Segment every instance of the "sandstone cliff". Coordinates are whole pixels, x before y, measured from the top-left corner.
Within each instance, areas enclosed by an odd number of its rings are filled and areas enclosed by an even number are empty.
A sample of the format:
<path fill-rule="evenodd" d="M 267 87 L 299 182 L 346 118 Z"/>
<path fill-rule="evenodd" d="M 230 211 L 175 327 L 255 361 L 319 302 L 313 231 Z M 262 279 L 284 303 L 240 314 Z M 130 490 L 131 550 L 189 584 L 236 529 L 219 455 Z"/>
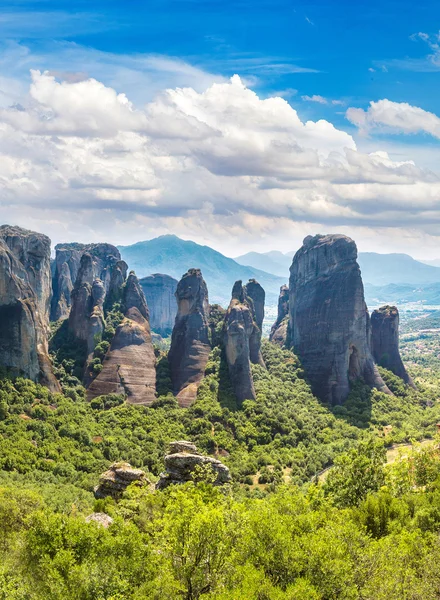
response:
<path fill-rule="evenodd" d="M 224 345 L 231 383 L 237 399 L 240 403 L 247 399 L 255 399 L 255 390 L 251 371 L 250 348 L 250 341 L 254 333 L 255 325 L 252 308 L 246 298 L 246 292 L 242 285 L 242 281 L 237 281 L 234 285 L 232 292 L 232 298 L 225 317 L 224 330 Z"/>
<path fill-rule="evenodd" d="M 130 273 L 122 289 L 121 305 L 125 318 L 117 328 L 109 349 L 103 361 L 102 370 L 90 384 L 87 391 L 87 396 L 89 400 L 103 394 L 115 393 L 125 395 L 128 403 L 149 405 L 154 401 L 156 394 L 156 383 L 155 356 L 151 338 L 148 309 L 144 294 L 134 273 Z"/>
<path fill-rule="evenodd" d="M 76 281 L 80 266 L 81 258 L 84 253 L 90 254 L 93 258 L 93 279 L 101 279 L 108 292 L 109 281 L 108 272 L 116 262 L 121 260 L 120 254 L 116 247 L 106 243 L 100 244 L 87 244 L 69 243 L 67 244 L 58 244 L 55 248 L 56 255 L 54 260 L 52 282 L 53 292 L 50 317 L 52 321 L 56 321 L 60 319 L 64 319 L 69 316 L 72 300 L 71 295 Z"/>
<path fill-rule="evenodd" d="M 360 271 L 357 261 L 357 247 L 351 239 L 343 235 L 307 236 L 299 251 L 295 254 L 290 271 L 289 294 L 289 315 L 292 346 L 300 358 L 315 395 L 323 401 L 332 404 L 340 404 L 348 395 L 351 382 L 362 377 L 368 385 L 389 393 L 389 391 L 379 374 L 371 353 L 369 341 L 369 319 Z"/>
<path fill-rule="evenodd" d="M 278 308 L 277 319 L 271 329 L 269 340 L 281 347 L 285 346 L 287 342 L 289 313 L 289 289 L 287 285 L 283 285 L 280 289 L 280 293 L 278 303 Z"/>
<path fill-rule="evenodd" d="M 53 391 L 59 391 L 59 385 L 54 376 L 48 354 L 49 310 L 51 293 L 50 240 L 46 236 L 23 229 L 5 225 L 0 228 L 0 364 L 46 385 Z"/>
<path fill-rule="evenodd" d="M 377 364 L 391 371 L 409 385 L 415 387 L 413 382 L 406 370 L 401 358 L 399 350 L 399 313 L 397 307 L 393 306 L 384 306 L 372 312 L 371 319 L 371 345 L 373 356 Z"/>
<path fill-rule="evenodd" d="M 139 280 L 140 284 L 144 292 L 150 311 L 150 325 L 152 330 L 164 337 L 169 336 L 172 331 L 177 311 L 176 292 L 178 281 L 168 275 L 158 274 L 154 274 Z"/>
<path fill-rule="evenodd" d="M 209 313 L 208 292 L 206 284 L 199 269 L 190 269 L 182 278 L 178 284 L 176 294 L 178 309 L 172 334 L 171 346 L 168 357 L 173 387 L 174 392 L 181 406 L 188 406 L 196 399 L 198 386 L 203 378 L 210 351 L 209 332 Z"/>

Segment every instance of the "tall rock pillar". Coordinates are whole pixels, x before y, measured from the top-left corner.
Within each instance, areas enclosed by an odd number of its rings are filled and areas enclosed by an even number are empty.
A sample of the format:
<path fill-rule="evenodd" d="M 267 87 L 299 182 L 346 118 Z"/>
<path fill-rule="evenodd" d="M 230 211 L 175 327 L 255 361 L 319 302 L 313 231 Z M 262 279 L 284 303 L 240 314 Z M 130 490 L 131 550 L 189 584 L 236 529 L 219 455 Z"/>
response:
<path fill-rule="evenodd" d="M 209 311 L 208 292 L 206 284 L 199 269 L 190 269 L 182 278 L 177 286 L 176 295 L 178 309 L 172 334 L 171 346 L 168 357 L 169 361 L 173 388 L 178 401 L 181 406 L 188 406 L 195 400 L 198 387 L 203 377 L 211 348 L 209 340 Z"/>
<path fill-rule="evenodd" d="M 292 347 L 300 358 L 315 395 L 324 402 L 335 405 L 343 402 L 349 393 L 350 383 L 362 377 L 368 385 L 390 393 L 379 374 L 371 353 L 369 337 L 369 319 L 360 271 L 357 261 L 357 249 L 354 241 L 344 235 L 318 235 L 306 237 L 302 246 L 295 255 L 290 270 L 289 293 L 289 316 Z"/>
<path fill-rule="evenodd" d="M 391 371 L 412 387 L 416 387 L 406 370 L 401 358 L 399 350 L 399 313 L 397 307 L 393 306 L 384 306 L 372 312 L 371 319 L 371 345 L 373 356 L 377 364 Z"/>

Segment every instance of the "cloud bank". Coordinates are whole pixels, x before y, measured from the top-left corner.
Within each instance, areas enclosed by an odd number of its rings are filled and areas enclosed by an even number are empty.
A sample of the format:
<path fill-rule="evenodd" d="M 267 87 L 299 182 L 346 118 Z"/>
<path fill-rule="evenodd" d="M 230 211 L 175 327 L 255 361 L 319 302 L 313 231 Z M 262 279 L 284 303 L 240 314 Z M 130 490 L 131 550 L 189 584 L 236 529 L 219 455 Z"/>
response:
<path fill-rule="evenodd" d="M 411 240 L 432 234 L 434 241 L 440 218 L 440 180 L 434 173 L 418 168 L 412 161 L 394 161 L 384 152 L 360 153 L 352 136 L 324 120 L 302 122 L 296 110 L 282 97 L 261 98 L 236 75 L 228 81 L 210 84 L 203 92 L 184 87 L 165 90 L 142 108 L 137 108 L 127 96 L 94 79 L 77 76 L 59 80 L 60 73 L 33 71 L 31 87 L 20 103 L 0 110 L 0 219 L 47 231 L 57 241 L 103 239 L 127 243 L 170 231 L 199 239 L 218 240 L 217 246 L 227 253 L 230 239 L 257 247 L 259 238 L 274 239 L 282 233 L 295 249 L 303 235 L 311 230 L 344 230 L 356 238 L 356 231 L 369 232 L 381 229 L 403 239 L 411 229 Z M 437 136 L 438 118 L 424 110 L 383 100 L 372 104 L 367 111 L 350 108 L 346 116 L 362 129 L 385 125 L 409 133 L 422 130 Z"/>

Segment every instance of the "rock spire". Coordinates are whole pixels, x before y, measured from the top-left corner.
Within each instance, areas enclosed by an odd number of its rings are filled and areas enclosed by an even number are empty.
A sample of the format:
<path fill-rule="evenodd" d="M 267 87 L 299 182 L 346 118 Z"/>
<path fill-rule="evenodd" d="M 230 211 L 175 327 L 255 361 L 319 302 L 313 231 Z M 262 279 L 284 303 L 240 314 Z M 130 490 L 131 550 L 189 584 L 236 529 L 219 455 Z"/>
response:
<path fill-rule="evenodd" d="M 305 238 L 303 245 L 294 256 L 290 271 L 289 294 L 289 311 L 291 342 L 294 350 L 299 356 L 315 395 L 324 402 L 331 404 L 340 404 L 345 400 L 349 392 L 351 382 L 361 378 L 370 386 L 389 393 L 388 389 L 379 374 L 370 349 L 370 327 L 360 270 L 357 261 L 357 249 L 354 241 L 344 235 L 318 235 Z"/>

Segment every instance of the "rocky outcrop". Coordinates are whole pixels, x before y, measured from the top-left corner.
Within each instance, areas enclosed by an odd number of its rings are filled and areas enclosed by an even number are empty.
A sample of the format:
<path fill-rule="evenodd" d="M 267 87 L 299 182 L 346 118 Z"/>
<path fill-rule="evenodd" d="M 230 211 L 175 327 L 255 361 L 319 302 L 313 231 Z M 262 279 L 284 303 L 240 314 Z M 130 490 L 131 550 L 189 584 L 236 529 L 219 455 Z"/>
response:
<path fill-rule="evenodd" d="M 144 294 L 134 273 L 130 273 L 123 288 L 121 305 L 125 318 L 117 328 L 109 350 L 104 358 L 101 372 L 97 376 L 90 384 L 87 391 L 87 398 L 91 400 L 99 395 L 114 393 L 124 395 L 128 403 L 150 405 L 156 397 L 156 382 L 155 357 L 150 330 L 148 309 Z"/>
<path fill-rule="evenodd" d="M 208 332 L 209 308 L 207 287 L 199 269 L 190 269 L 182 278 L 177 286 L 176 295 L 178 310 L 172 334 L 171 346 L 168 357 L 173 388 L 180 406 L 189 406 L 196 398 L 198 386 L 203 378 L 210 351 L 210 345 Z"/>
<path fill-rule="evenodd" d="M 387 305 L 373 311 L 371 318 L 371 347 L 373 356 L 376 363 L 391 371 L 409 385 L 415 387 L 413 382 L 406 370 L 401 358 L 399 350 L 399 313 L 397 307 Z"/>
<path fill-rule="evenodd" d="M 88 523 L 93 522 L 95 522 L 101 526 L 105 528 L 108 528 L 113 522 L 114 521 L 112 517 L 111 517 L 105 513 L 99 512 L 94 512 L 86 517 L 85 521 Z"/>
<path fill-rule="evenodd" d="M 171 485 L 182 484 L 203 477 L 203 471 L 207 470 L 211 471 L 214 479 L 212 484 L 218 486 L 230 483 L 231 479 L 229 469 L 220 461 L 212 457 L 200 454 L 194 444 L 186 441 L 171 442 L 169 454 L 165 456 L 165 466 L 166 472 L 161 474 L 155 489 L 163 489 Z"/>
<path fill-rule="evenodd" d="M 100 339 L 104 330 L 105 325 L 104 312 L 104 306 L 106 291 L 104 284 L 100 279 L 95 279 L 95 274 L 94 263 L 92 255 L 88 253 L 84 253 L 81 258 L 80 266 L 74 288 L 71 293 L 72 305 L 69 317 L 69 330 L 73 337 L 84 342 L 86 344 L 88 361 L 90 360 L 96 344 Z"/>
<path fill-rule="evenodd" d="M 285 346 L 287 342 L 289 314 L 289 289 L 287 285 L 283 285 L 280 289 L 280 293 L 278 303 L 278 310 L 277 319 L 271 329 L 269 338 L 271 342 L 281 347 Z"/>
<path fill-rule="evenodd" d="M 49 308 L 51 294 L 50 241 L 46 236 L 17 227 L 3 226 L 0 229 L 0 364 L 33 380 L 48 386 L 51 391 L 60 391 L 59 385 L 53 374 L 52 367 L 48 354 Z"/>
<path fill-rule="evenodd" d="M 164 337 L 171 335 L 177 312 L 176 292 L 178 281 L 168 275 L 160 274 L 154 274 L 147 277 L 142 278 L 139 282 L 144 292 L 150 311 L 150 325 L 152 330 Z"/>
<path fill-rule="evenodd" d="M 357 261 L 357 249 L 354 241 L 343 235 L 307 236 L 299 251 L 295 254 L 290 271 L 289 294 L 289 313 L 291 340 L 294 350 L 299 356 L 314 393 L 322 401 L 332 404 L 341 404 L 348 395 L 351 382 L 361 378 L 369 385 L 390 393 L 379 374 L 371 353 L 369 339 L 369 317 L 364 298 L 364 293 L 360 270 Z"/>
<path fill-rule="evenodd" d="M 255 364 L 259 364 L 264 367 L 265 366 L 261 351 L 261 344 L 264 315 L 265 296 L 265 292 L 261 285 L 254 279 L 250 279 L 248 283 L 244 287 L 244 302 L 248 305 L 252 312 L 254 324 L 253 331 L 249 340 L 250 358 L 251 362 Z"/>
<path fill-rule="evenodd" d="M 111 465 L 107 471 L 100 476 L 99 484 L 94 489 L 94 494 L 97 499 L 103 498 L 110 496 L 115 499 L 119 499 L 128 486 L 135 482 L 141 486 L 149 486 L 151 483 L 143 470 L 134 468 L 128 462 L 116 462 Z"/>
<path fill-rule="evenodd" d="M 121 260 L 120 254 L 116 247 L 106 243 L 98 244 L 87 244 L 70 243 L 66 244 L 58 244 L 55 248 L 56 253 L 52 271 L 52 281 L 53 293 L 51 305 L 50 320 L 55 321 L 69 317 L 72 301 L 71 295 L 79 272 L 82 254 L 87 253 L 93 257 L 93 279 L 100 279 L 103 283 L 107 293 L 110 283 L 110 271 L 115 263 Z"/>
<path fill-rule="evenodd" d="M 254 332 L 255 325 L 252 308 L 247 301 L 246 296 L 246 292 L 242 285 L 242 281 L 237 281 L 234 285 L 232 292 L 232 298 L 225 317 L 224 330 L 224 345 L 231 383 L 237 399 L 240 403 L 247 399 L 255 399 L 255 392 L 251 369 L 251 360 L 250 341 Z"/>

